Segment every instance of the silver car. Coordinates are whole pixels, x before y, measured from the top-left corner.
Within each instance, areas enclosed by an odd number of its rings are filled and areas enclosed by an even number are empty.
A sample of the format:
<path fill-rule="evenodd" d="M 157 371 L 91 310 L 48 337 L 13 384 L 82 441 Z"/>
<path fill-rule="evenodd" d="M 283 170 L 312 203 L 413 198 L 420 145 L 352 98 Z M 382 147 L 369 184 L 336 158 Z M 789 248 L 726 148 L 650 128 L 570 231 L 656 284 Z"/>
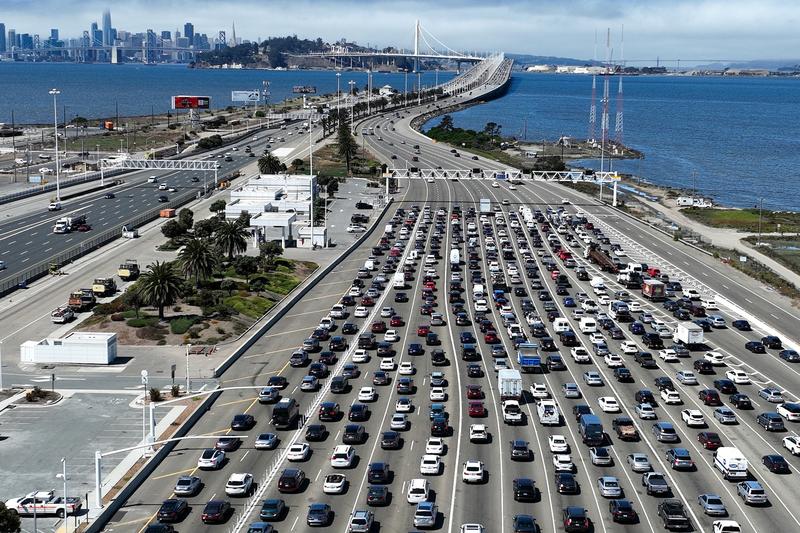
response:
<path fill-rule="evenodd" d="M 415 527 L 419 528 L 428 527 L 430 528 L 435 527 L 438 514 L 438 507 L 434 502 L 424 501 L 419 503 L 418 502 L 413 521 Z"/>
<path fill-rule="evenodd" d="M 626 459 L 631 468 L 635 472 L 647 472 L 651 470 L 651 465 L 648 458 L 646 454 L 642 453 L 634 453 L 628 455 Z"/>
<path fill-rule="evenodd" d="M 173 491 L 177 496 L 193 496 L 199 492 L 201 488 L 202 482 L 200 478 L 195 476 L 181 476 L 177 481 Z"/>
<path fill-rule="evenodd" d="M 618 479 L 612 476 L 602 476 L 597 481 L 597 486 L 600 493 L 603 497 L 612 498 L 619 498 L 623 494 Z"/>
<path fill-rule="evenodd" d="M 719 495 L 711 493 L 706 493 L 698 495 L 698 503 L 702 508 L 705 514 L 711 516 L 727 516 L 728 512 Z"/>

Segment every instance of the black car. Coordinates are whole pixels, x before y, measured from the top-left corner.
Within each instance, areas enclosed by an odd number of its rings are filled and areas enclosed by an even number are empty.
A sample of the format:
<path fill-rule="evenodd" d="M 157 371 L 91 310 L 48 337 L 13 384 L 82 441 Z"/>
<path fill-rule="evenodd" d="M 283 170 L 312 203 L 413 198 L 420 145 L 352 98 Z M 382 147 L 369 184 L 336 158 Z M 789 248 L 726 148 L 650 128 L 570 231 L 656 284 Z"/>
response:
<path fill-rule="evenodd" d="M 341 332 L 344 334 L 349 335 L 357 333 L 359 329 L 357 325 L 353 323 L 347 323 L 343 324 L 342 327 Z"/>
<path fill-rule="evenodd" d="M 357 209 L 361 209 L 366 210 L 373 209 L 372 205 L 368 203 L 360 201 L 356 202 L 355 207 Z"/>
<path fill-rule="evenodd" d="M 414 382 L 412 378 L 406 377 L 400 377 L 397 381 L 396 389 L 398 394 L 414 394 Z"/>
<path fill-rule="evenodd" d="M 643 323 L 636 321 L 629 324 L 628 328 L 631 333 L 635 335 L 641 335 L 645 333 L 645 327 Z"/>
<path fill-rule="evenodd" d="M 349 381 L 347 377 L 341 376 L 336 376 L 331 379 L 330 389 L 332 393 L 345 393 L 349 388 Z"/>
<path fill-rule="evenodd" d="M 688 310 L 687 310 L 683 308 L 676 308 L 673 312 L 673 316 L 679 320 L 686 321 L 684 320 L 689 320 L 691 319 L 691 315 Z"/>
<path fill-rule="evenodd" d="M 372 381 L 373 385 L 379 386 L 388 385 L 390 380 L 387 371 L 378 370 L 373 372 L 373 379 Z"/>
<path fill-rule="evenodd" d="M 158 202 L 161 203 L 165 203 L 169 201 L 167 196 L 163 195 L 160 195 L 158 198 Z"/>
<path fill-rule="evenodd" d="M 338 421 L 340 414 L 340 407 L 338 403 L 330 401 L 326 401 L 321 403 L 319 408 L 318 415 L 320 421 Z"/>
<path fill-rule="evenodd" d="M 795 363 L 800 362 L 800 353 L 794 350 L 789 349 L 779 351 L 779 357 L 784 360 L 791 363 Z"/>
<path fill-rule="evenodd" d="M 536 533 L 538 530 L 535 519 L 533 516 L 526 514 L 521 514 L 513 516 L 512 529 L 513 533 Z"/>
<path fill-rule="evenodd" d="M 634 398 L 636 403 L 648 403 L 653 406 L 657 405 L 655 398 L 651 390 L 646 389 L 642 389 L 635 392 Z"/>
<path fill-rule="evenodd" d="M 559 494 L 576 494 L 578 491 L 578 484 L 574 475 L 575 474 L 562 472 L 560 473 L 555 473 L 554 478 L 555 486 Z"/>
<path fill-rule="evenodd" d="M 534 480 L 527 478 L 518 478 L 513 480 L 513 492 L 515 501 L 522 501 L 531 502 L 535 501 L 537 492 Z"/>
<path fill-rule="evenodd" d="M 285 389 L 288 385 L 288 380 L 283 376 L 272 376 L 268 379 L 267 386 L 270 387 L 274 387 L 280 389 Z"/>
<path fill-rule="evenodd" d="M 566 366 L 561 356 L 557 354 L 551 354 L 546 357 L 546 362 L 547 368 L 551 371 L 557 371 L 566 370 Z"/>
<path fill-rule="evenodd" d="M 366 499 L 367 506 L 381 506 L 388 505 L 390 500 L 390 493 L 388 487 L 379 485 L 370 485 L 367 492 Z"/>
<path fill-rule="evenodd" d="M 215 446 L 216 449 L 226 451 L 224 452 L 233 451 L 238 449 L 242 442 L 239 437 L 226 436 L 222 436 L 217 439 Z"/>
<path fill-rule="evenodd" d="M 424 354 L 424 350 L 421 344 L 417 343 L 410 343 L 408 349 L 408 355 L 417 356 L 415 355 L 420 355 Z"/>
<path fill-rule="evenodd" d="M 478 364 L 468 364 L 467 367 L 467 373 L 468 377 L 479 378 L 483 376 L 483 372 L 481 366 Z"/>
<path fill-rule="evenodd" d="M 382 433 L 381 442 L 380 444 L 382 449 L 390 449 L 392 450 L 401 448 L 401 437 L 399 432 L 393 431 L 386 431 Z"/>
<path fill-rule="evenodd" d="M 638 522 L 638 516 L 630 501 L 625 499 L 616 499 L 609 502 L 609 511 L 614 522 L 627 523 L 633 523 Z"/>
<path fill-rule="evenodd" d="M 738 392 L 738 390 L 735 384 L 732 380 L 726 379 L 718 379 L 713 382 L 714 387 L 722 394 L 734 394 Z"/>
<path fill-rule="evenodd" d="M 762 456 L 762 462 L 771 472 L 780 474 L 789 473 L 791 472 L 790 468 L 788 463 L 783 456 L 776 454 L 769 455 Z"/>
<path fill-rule="evenodd" d="M 310 365 L 308 369 L 308 374 L 317 378 L 320 379 L 327 377 L 328 373 L 328 368 L 326 364 L 321 362 L 315 362 Z"/>
<path fill-rule="evenodd" d="M 655 378 L 654 383 L 656 387 L 659 391 L 668 390 L 675 390 L 674 384 L 670 378 L 663 376 Z"/>
<path fill-rule="evenodd" d="M 565 347 L 569 347 L 578 346 L 580 342 L 576 334 L 572 331 L 560 332 L 559 337 L 561 342 Z"/>
<path fill-rule="evenodd" d="M 353 421 L 364 421 L 368 419 L 370 411 L 367 405 L 363 404 L 356 403 L 350 406 L 348 416 L 348 420 Z"/>
<path fill-rule="evenodd" d="M 170 524 L 158 523 L 148 525 L 144 530 L 143 533 L 175 533 L 175 528 Z"/>
<path fill-rule="evenodd" d="M 388 463 L 380 462 L 376 462 L 374 463 L 370 463 L 368 468 L 367 477 L 369 483 L 378 484 L 386 484 L 390 482 L 390 471 Z"/>
<path fill-rule="evenodd" d="M 408 297 L 406 293 L 404 292 L 397 292 L 394 297 L 394 302 L 397 303 L 403 303 L 408 302 Z"/>
<path fill-rule="evenodd" d="M 592 414 L 591 408 L 585 404 L 578 404 L 573 407 L 572 411 L 576 420 L 580 420 L 581 416 L 585 414 Z"/>
<path fill-rule="evenodd" d="M 752 409 L 752 403 L 748 396 L 744 394 L 740 393 L 736 393 L 729 396 L 729 402 L 735 407 L 739 409 Z"/>
<path fill-rule="evenodd" d="M 690 353 L 689 349 L 685 345 L 678 343 L 672 345 L 668 347 L 675 352 L 678 357 L 689 357 Z"/>
<path fill-rule="evenodd" d="M 625 367 L 619 367 L 614 369 L 613 374 L 616 380 L 620 382 L 627 382 L 632 380 L 633 378 L 630 370 Z"/>
<path fill-rule="evenodd" d="M 182 499 L 166 499 L 162 504 L 157 514 L 157 519 L 161 522 L 177 522 L 183 519 L 184 516 L 188 513 L 189 509 L 188 503 Z"/>
<path fill-rule="evenodd" d="M 743 319 L 739 319 L 732 322 L 732 326 L 740 331 L 751 331 L 751 327 L 748 321 Z"/>
<path fill-rule="evenodd" d="M 367 437 L 366 431 L 364 426 L 360 424 L 346 424 L 342 436 L 342 442 L 345 444 L 361 444 L 366 441 Z"/>
<path fill-rule="evenodd" d="M 780 350 L 783 348 L 781 339 L 778 336 L 769 335 L 762 337 L 761 342 L 764 346 L 770 349 L 775 349 Z"/>
<path fill-rule="evenodd" d="M 586 510 L 582 507 L 571 506 L 562 510 L 562 521 L 564 529 L 567 533 L 582 533 L 589 532 L 591 528 L 591 524 L 589 518 L 587 517 Z"/>
<path fill-rule="evenodd" d="M 278 480 L 278 490 L 281 492 L 292 493 L 300 491 L 305 480 L 305 475 L 303 471 L 297 468 L 285 468 Z"/>
<path fill-rule="evenodd" d="M 230 426 L 232 430 L 248 430 L 252 428 L 255 424 L 255 419 L 253 415 L 247 414 L 236 414 L 233 419 Z"/>
<path fill-rule="evenodd" d="M 442 349 L 434 349 L 431 353 L 431 361 L 434 366 L 443 366 L 447 364 L 447 359 L 445 353 Z"/>
<path fill-rule="evenodd" d="M 306 430 L 305 437 L 306 441 L 324 441 L 327 435 L 327 430 L 325 425 L 321 424 L 309 424 Z"/>
<path fill-rule="evenodd" d="M 320 353 L 318 362 L 327 365 L 334 365 L 337 360 L 335 353 L 329 350 L 325 350 Z"/>
<path fill-rule="evenodd" d="M 203 523 L 207 524 L 212 523 L 224 523 L 232 512 L 231 506 L 229 502 L 224 500 L 212 500 L 207 502 L 203 510 L 201 518 Z"/>
<path fill-rule="evenodd" d="M 704 359 L 699 359 L 694 361 L 693 366 L 694 370 L 701 374 L 713 374 L 714 370 L 713 365 L 708 361 Z"/>
<path fill-rule="evenodd" d="M 104 195 L 105 200 L 106 199 L 114 199 L 116 194 L 109 192 Z"/>
<path fill-rule="evenodd" d="M 542 337 L 539 342 L 540 348 L 543 351 L 557 351 L 558 349 L 552 337 Z"/>
<path fill-rule="evenodd" d="M 330 505 L 323 503 L 313 503 L 309 505 L 307 516 L 307 524 L 310 526 L 328 526 L 332 520 L 333 513 Z"/>
<path fill-rule="evenodd" d="M 516 439 L 510 443 L 510 456 L 512 460 L 517 460 L 528 461 L 532 456 L 531 450 L 529 449 L 527 441 L 520 439 Z"/>
<path fill-rule="evenodd" d="M 329 344 L 329 350 L 336 351 L 342 351 L 347 349 L 348 345 L 347 339 L 342 336 L 338 335 L 330 338 Z"/>
<path fill-rule="evenodd" d="M 745 349 L 746 349 L 753 353 L 760 354 L 766 353 L 766 349 L 764 344 L 760 341 L 749 341 L 745 343 Z"/>

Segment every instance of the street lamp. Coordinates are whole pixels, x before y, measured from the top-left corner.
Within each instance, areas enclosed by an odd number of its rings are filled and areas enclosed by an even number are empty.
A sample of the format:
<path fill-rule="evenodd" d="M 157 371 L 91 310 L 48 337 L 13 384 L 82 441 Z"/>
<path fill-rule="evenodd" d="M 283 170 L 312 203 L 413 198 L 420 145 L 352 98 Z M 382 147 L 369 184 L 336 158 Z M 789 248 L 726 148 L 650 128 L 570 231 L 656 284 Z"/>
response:
<path fill-rule="evenodd" d="M 49 91 L 49 94 L 53 96 L 54 122 L 55 150 L 56 174 L 56 201 L 60 203 L 60 167 L 58 145 L 57 111 L 57 97 L 60 93 L 60 90 L 54 88 Z"/>
<path fill-rule="evenodd" d="M 60 478 L 63 479 L 63 489 L 64 493 L 63 502 L 64 509 L 63 511 L 64 515 L 63 519 L 64 519 L 65 532 L 66 528 L 68 512 L 67 491 L 67 485 L 66 462 L 66 458 L 62 456 L 61 460 L 62 466 L 62 473 L 56 474 L 56 478 Z"/>
<path fill-rule="evenodd" d="M 339 128 L 340 124 L 340 81 L 341 73 L 337 72 L 336 74 L 337 82 L 337 110 L 336 114 L 337 118 L 337 129 Z"/>
<path fill-rule="evenodd" d="M 354 98 L 353 95 L 353 87 L 355 83 L 352 79 L 348 83 L 350 89 L 350 93 L 349 95 L 350 99 L 350 103 L 351 135 L 355 134 L 355 125 L 353 111 L 354 110 L 353 103 Z"/>
<path fill-rule="evenodd" d="M 402 70 L 404 70 L 404 107 L 408 106 L 407 105 L 407 94 L 408 74 L 408 69 L 406 68 Z"/>
<path fill-rule="evenodd" d="M 186 395 L 190 394 L 191 388 L 190 390 L 189 363 L 189 357 L 192 344 L 187 344 L 186 351 L 186 372 L 185 383 Z M 204 174 L 204 195 L 206 191 L 205 182 L 205 171 Z"/>
<path fill-rule="evenodd" d="M 367 113 L 368 117 L 371 113 L 371 85 L 372 75 L 371 70 L 366 71 L 368 75 L 367 86 L 367 107 L 368 105 Z"/>

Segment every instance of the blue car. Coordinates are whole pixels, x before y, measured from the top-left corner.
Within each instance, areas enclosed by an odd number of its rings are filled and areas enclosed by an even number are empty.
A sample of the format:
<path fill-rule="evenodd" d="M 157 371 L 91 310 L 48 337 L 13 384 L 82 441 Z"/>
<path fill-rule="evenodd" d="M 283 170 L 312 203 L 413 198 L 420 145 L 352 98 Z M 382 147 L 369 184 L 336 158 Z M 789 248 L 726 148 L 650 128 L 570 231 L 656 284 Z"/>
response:
<path fill-rule="evenodd" d="M 574 298 L 570 297 L 565 297 L 563 300 L 563 305 L 566 307 L 576 307 L 576 304 Z"/>
<path fill-rule="evenodd" d="M 247 533 L 272 533 L 274 530 L 272 525 L 268 523 L 264 522 L 253 522 L 248 527 Z"/>
<path fill-rule="evenodd" d="M 628 327 L 628 328 L 632 334 L 636 335 L 640 335 L 644 333 L 645 332 L 645 328 L 643 323 L 637 321 L 631 322 Z"/>

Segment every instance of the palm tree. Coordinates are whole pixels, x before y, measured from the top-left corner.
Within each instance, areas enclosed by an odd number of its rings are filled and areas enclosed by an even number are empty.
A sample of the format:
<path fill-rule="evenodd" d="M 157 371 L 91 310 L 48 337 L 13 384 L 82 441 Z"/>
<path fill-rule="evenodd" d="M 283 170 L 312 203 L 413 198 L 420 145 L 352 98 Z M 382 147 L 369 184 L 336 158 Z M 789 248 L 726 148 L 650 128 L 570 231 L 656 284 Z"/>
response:
<path fill-rule="evenodd" d="M 220 225 L 215 234 L 215 239 L 218 246 L 227 256 L 229 262 L 233 260 L 234 255 L 242 253 L 247 250 L 247 243 L 248 233 L 247 228 L 235 221 L 225 221 Z"/>
<path fill-rule="evenodd" d="M 175 303 L 180 294 L 180 286 L 183 280 L 176 271 L 171 263 L 156 261 L 148 266 L 148 271 L 142 274 L 136 285 L 142 300 L 159 309 L 159 319 L 164 320 L 164 307 Z"/>
<path fill-rule="evenodd" d="M 178 264 L 183 274 L 189 278 L 193 277 L 198 288 L 201 280 L 206 279 L 210 277 L 216 264 L 216 256 L 212 248 L 206 240 L 195 238 L 187 242 L 178 255 Z"/>
<path fill-rule="evenodd" d="M 258 160 L 258 164 L 259 172 L 263 174 L 276 174 L 280 172 L 282 168 L 280 160 L 272 154 L 266 154 Z"/>

